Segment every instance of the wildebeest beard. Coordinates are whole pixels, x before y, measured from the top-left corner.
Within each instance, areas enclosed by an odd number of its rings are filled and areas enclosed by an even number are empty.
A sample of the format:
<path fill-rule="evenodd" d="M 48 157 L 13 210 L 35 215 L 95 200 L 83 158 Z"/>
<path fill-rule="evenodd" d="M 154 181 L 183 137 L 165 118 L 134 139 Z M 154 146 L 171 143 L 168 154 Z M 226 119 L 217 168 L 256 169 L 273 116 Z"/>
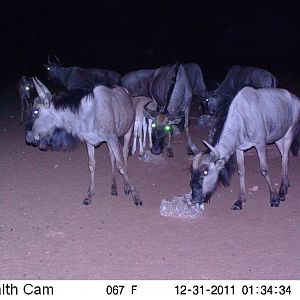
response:
<path fill-rule="evenodd" d="M 39 142 L 39 148 L 42 150 L 48 150 L 48 149 L 56 151 L 62 150 L 65 151 L 70 150 L 74 148 L 80 143 L 80 139 L 72 134 L 67 132 L 65 129 L 59 128 L 55 128 L 55 129 L 52 134 L 47 135 L 41 138 Z"/>

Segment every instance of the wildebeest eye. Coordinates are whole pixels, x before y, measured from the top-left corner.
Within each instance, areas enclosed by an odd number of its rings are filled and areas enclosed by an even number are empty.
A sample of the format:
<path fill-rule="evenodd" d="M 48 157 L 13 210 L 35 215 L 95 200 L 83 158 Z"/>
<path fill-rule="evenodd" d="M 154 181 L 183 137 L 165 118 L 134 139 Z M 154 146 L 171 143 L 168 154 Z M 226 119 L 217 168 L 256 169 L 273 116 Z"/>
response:
<path fill-rule="evenodd" d="M 33 109 L 32 113 L 33 119 L 36 119 L 39 115 L 39 109 Z"/>
<path fill-rule="evenodd" d="M 207 102 L 210 100 L 207 98 L 204 100 Z"/>
<path fill-rule="evenodd" d="M 165 127 L 164 128 L 166 132 L 170 131 L 171 130 L 171 126 L 169 125 L 165 125 Z"/>
<path fill-rule="evenodd" d="M 208 174 L 208 170 L 204 170 L 203 173 L 205 176 Z"/>
<path fill-rule="evenodd" d="M 154 128 L 156 128 L 156 124 L 154 123 L 152 123 L 151 127 Z"/>
<path fill-rule="evenodd" d="M 29 91 L 27 90 L 30 90 L 30 88 L 31 87 L 27 86 L 26 85 L 25 90 Z"/>

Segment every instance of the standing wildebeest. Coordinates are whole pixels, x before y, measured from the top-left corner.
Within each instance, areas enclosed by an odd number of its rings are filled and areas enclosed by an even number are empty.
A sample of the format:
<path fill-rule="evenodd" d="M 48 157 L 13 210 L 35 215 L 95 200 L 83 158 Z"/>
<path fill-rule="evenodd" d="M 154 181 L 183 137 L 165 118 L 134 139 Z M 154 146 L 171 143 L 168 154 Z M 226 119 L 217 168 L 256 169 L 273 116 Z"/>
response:
<path fill-rule="evenodd" d="M 132 100 L 135 106 L 136 112 L 135 116 L 135 120 L 133 134 L 134 136 L 132 149 L 131 151 L 132 155 L 134 154 L 136 150 L 137 138 L 139 139 L 139 154 L 141 158 L 144 158 L 144 154 L 145 154 L 144 150 L 146 146 L 146 141 L 147 133 L 148 131 L 149 141 L 149 149 L 153 148 L 152 147 L 152 120 L 150 119 L 146 119 L 143 112 L 144 110 L 144 106 L 149 103 L 149 104 L 153 110 L 156 106 L 155 102 L 151 99 L 147 97 L 141 96 L 139 97 L 132 97 Z"/>
<path fill-rule="evenodd" d="M 112 178 L 111 195 L 117 195 L 117 187 L 115 177 L 115 164 L 117 165 L 117 169 L 124 178 L 125 183 L 124 188 L 126 194 L 131 193 L 134 201 L 137 206 L 142 204 L 138 193 L 130 181 L 127 172 L 128 145 L 131 137 L 135 113 L 132 101 L 126 91 L 121 87 L 110 88 L 103 85 L 99 85 L 93 88 L 92 92 L 84 96 L 76 97 L 76 95 L 68 94 L 61 97 L 52 95 L 46 87 L 37 79 L 33 79 L 34 84 L 39 97 L 35 99 L 32 115 L 32 123 L 31 128 L 27 128 L 26 139 L 27 143 L 41 146 L 50 146 L 53 148 L 60 148 L 55 143 L 63 143 L 63 139 L 67 138 L 72 141 L 76 138 L 86 143 L 88 152 L 90 176 L 90 183 L 87 196 L 83 202 L 86 205 L 90 204 L 95 193 L 95 185 L 94 181 L 95 169 L 95 160 L 94 153 L 95 147 L 105 141 L 108 145 L 110 160 L 112 167 Z M 120 148 L 119 137 L 124 137 L 123 155 Z"/>
<path fill-rule="evenodd" d="M 157 69 L 144 69 L 140 70 L 132 71 L 123 76 L 120 81 L 122 86 L 126 88 L 129 92 L 132 97 L 143 96 L 151 97 L 150 92 L 148 89 L 148 82 L 151 77 L 156 70 Z M 202 72 L 199 66 L 195 63 L 185 63 L 181 65 L 183 65 L 185 69 L 187 75 L 191 83 L 193 96 L 197 102 L 201 101 L 206 95 L 206 87 L 203 78 Z"/>
<path fill-rule="evenodd" d="M 199 151 L 192 141 L 189 131 L 189 121 L 192 99 L 193 95 L 190 81 L 187 76 L 184 66 L 181 64 L 176 64 L 169 66 L 164 66 L 156 70 L 148 80 L 148 90 L 151 98 L 157 102 L 159 109 L 156 111 L 145 105 L 144 110 L 145 116 L 153 121 L 152 128 L 152 139 L 153 145 L 150 152 L 158 156 L 162 151 L 164 147 L 164 140 L 168 135 L 167 154 L 168 157 L 173 157 L 173 152 L 171 146 L 172 126 L 182 122 L 184 123 L 183 127 L 185 131 L 187 139 L 187 148 L 189 154 L 197 154 Z"/>
<path fill-rule="evenodd" d="M 194 102 L 201 104 L 205 98 L 207 92 L 202 73 L 201 69 L 199 65 L 195 63 L 185 63 L 181 65 L 183 65 L 186 72 L 188 78 L 189 78 L 192 88 Z"/>
<path fill-rule="evenodd" d="M 33 103 L 33 101 L 36 96 L 36 92 L 32 81 L 30 77 L 28 76 L 23 75 L 19 81 L 18 84 L 18 91 L 20 99 L 21 106 L 20 121 L 22 124 L 27 118 L 28 114 L 31 114 L 31 110 Z"/>
<path fill-rule="evenodd" d="M 293 155 L 297 154 L 299 146 L 300 114 L 300 101 L 296 96 L 284 89 L 269 88 L 255 89 L 251 87 L 245 87 L 239 92 L 230 105 L 225 123 L 223 124 L 223 128 L 217 132 L 218 136 L 216 143 L 212 146 L 205 142 L 206 146 L 212 151 L 208 154 L 199 154 L 194 157 L 191 170 L 191 178 L 192 198 L 194 203 L 202 203 L 208 201 L 217 187 L 218 178 L 228 183 L 228 163 L 233 155 L 236 154 L 237 165 L 240 184 L 240 190 L 238 198 L 231 209 L 242 209 L 242 206 L 246 200 L 244 156 L 243 152 L 254 146 L 258 154 L 260 165 L 260 171 L 265 178 L 269 188 L 271 206 L 279 207 L 280 201 L 285 200 L 289 185 L 288 174 L 288 157 L 290 148 Z M 270 177 L 266 157 L 266 144 L 275 143 L 280 151 L 282 159 L 282 180 L 278 194 L 272 183 Z"/>
<path fill-rule="evenodd" d="M 54 62 L 51 62 L 48 57 L 48 65 L 45 65 L 48 71 L 48 75 L 49 79 L 54 81 L 64 86 L 68 91 L 77 90 L 82 90 L 89 91 L 93 85 L 105 83 L 110 86 L 117 85 L 120 80 L 120 76 L 117 72 L 110 70 L 90 68 L 82 68 L 75 66 L 68 67 L 64 67 Z"/>
<path fill-rule="evenodd" d="M 132 71 L 126 74 L 121 78 L 120 82 L 121 86 L 125 87 L 128 91 L 131 97 L 143 96 L 150 97 L 150 95 L 148 91 L 148 81 L 150 77 L 151 77 L 155 70 L 153 69 L 142 69 L 144 70 L 140 70 Z"/>
<path fill-rule="evenodd" d="M 256 88 L 277 87 L 277 81 L 276 77 L 267 70 L 255 67 L 244 67 L 236 65 L 231 67 L 222 83 L 221 83 L 217 89 L 207 94 L 205 106 L 205 112 L 211 115 L 214 115 L 218 113 L 218 110 L 222 102 L 227 102 L 228 106 L 236 95 L 243 87 L 247 86 L 251 86 Z"/>

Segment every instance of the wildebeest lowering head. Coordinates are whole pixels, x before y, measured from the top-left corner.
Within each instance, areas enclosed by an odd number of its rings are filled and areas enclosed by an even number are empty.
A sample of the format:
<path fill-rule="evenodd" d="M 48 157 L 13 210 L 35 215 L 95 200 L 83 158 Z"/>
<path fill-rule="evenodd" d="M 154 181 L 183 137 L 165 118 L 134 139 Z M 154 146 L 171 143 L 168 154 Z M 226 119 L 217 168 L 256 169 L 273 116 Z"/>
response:
<path fill-rule="evenodd" d="M 208 202 L 211 196 L 217 188 L 218 180 L 221 179 L 224 185 L 229 185 L 229 179 L 227 171 L 225 167 L 225 159 L 220 157 L 220 153 L 211 145 L 204 141 L 205 145 L 212 151 L 206 155 L 202 153 L 198 154 L 194 157 L 191 169 L 191 179 L 190 184 L 192 191 L 192 199 L 193 203 L 197 203 L 201 204 L 204 202 Z"/>
<path fill-rule="evenodd" d="M 151 149 L 151 153 L 155 155 L 157 155 L 161 154 L 161 153 L 164 148 L 165 143 L 165 139 L 167 136 L 172 134 L 173 129 L 173 125 L 180 123 L 182 118 L 181 116 L 175 116 L 165 113 L 160 113 L 154 110 L 149 109 L 148 107 L 149 103 L 147 103 L 144 107 L 144 114 L 147 119 L 151 119 L 153 121 L 152 124 L 152 141 L 153 145 Z"/>
<path fill-rule="evenodd" d="M 53 97 L 47 87 L 36 78 L 33 78 L 34 85 L 39 96 L 35 98 L 31 112 L 31 117 L 26 126 L 26 143 L 30 145 L 37 146 L 42 150 L 45 150 L 49 148 L 53 150 L 67 150 L 71 148 L 79 142 L 78 138 L 67 132 L 64 129 L 60 128 L 60 124 L 61 120 L 60 115 L 63 111 L 56 108 L 52 100 Z"/>

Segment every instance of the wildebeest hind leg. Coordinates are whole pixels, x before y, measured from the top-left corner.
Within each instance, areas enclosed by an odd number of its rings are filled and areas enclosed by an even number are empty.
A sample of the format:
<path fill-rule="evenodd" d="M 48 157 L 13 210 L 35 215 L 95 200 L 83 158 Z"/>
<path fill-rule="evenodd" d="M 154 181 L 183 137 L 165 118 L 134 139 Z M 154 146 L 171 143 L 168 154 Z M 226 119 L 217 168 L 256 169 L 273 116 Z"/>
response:
<path fill-rule="evenodd" d="M 111 195 L 116 196 L 117 196 L 117 186 L 115 176 L 115 158 L 112 150 L 109 145 L 107 145 L 109 150 L 109 155 L 112 171 L 112 180 L 111 191 Z"/>
<path fill-rule="evenodd" d="M 115 157 L 116 161 L 117 168 L 120 173 L 124 178 L 125 182 L 126 181 L 130 188 L 130 191 L 132 195 L 134 202 L 137 206 L 140 205 L 142 205 L 142 202 L 138 194 L 138 193 L 130 181 L 127 173 L 127 169 L 125 167 L 124 160 L 122 156 L 120 148 L 117 139 L 110 139 L 109 145 L 111 148 Z"/>
<path fill-rule="evenodd" d="M 280 187 L 279 191 L 279 195 L 280 201 L 284 201 L 285 199 L 285 195 L 286 195 L 288 191 L 288 187 L 290 186 L 288 176 L 288 159 L 289 151 L 293 138 L 293 134 L 291 129 L 290 128 L 283 138 L 276 142 L 276 144 L 281 154 L 282 160 L 282 178 Z"/>
<path fill-rule="evenodd" d="M 133 129 L 133 126 L 131 126 L 127 133 L 124 136 L 123 154 L 123 158 L 125 169 L 126 171 L 127 169 L 128 155 L 129 149 L 129 145 Z M 130 187 L 124 176 L 124 191 L 126 195 L 130 193 Z M 137 135 L 140 140 L 139 134 L 137 134 Z"/>
<path fill-rule="evenodd" d="M 88 205 L 92 202 L 92 198 L 95 194 L 95 186 L 94 182 L 95 172 L 95 156 L 94 154 L 95 150 L 94 146 L 91 145 L 87 143 L 87 148 L 89 164 L 90 178 L 90 183 L 87 196 L 84 200 L 83 203 L 84 205 Z"/>
<path fill-rule="evenodd" d="M 271 207 L 276 206 L 274 207 L 278 207 L 280 203 L 280 200 L 276 190 L 274 186 L 271 181 L 268 169 L 267 161 L 266 156 L 266 144 L 262 145 L 256 145 L 256 147 L 259 159 L 260 166 L 260 170 L 266 181 L 268 185 L 270 194 L 270 201 Z"/>

